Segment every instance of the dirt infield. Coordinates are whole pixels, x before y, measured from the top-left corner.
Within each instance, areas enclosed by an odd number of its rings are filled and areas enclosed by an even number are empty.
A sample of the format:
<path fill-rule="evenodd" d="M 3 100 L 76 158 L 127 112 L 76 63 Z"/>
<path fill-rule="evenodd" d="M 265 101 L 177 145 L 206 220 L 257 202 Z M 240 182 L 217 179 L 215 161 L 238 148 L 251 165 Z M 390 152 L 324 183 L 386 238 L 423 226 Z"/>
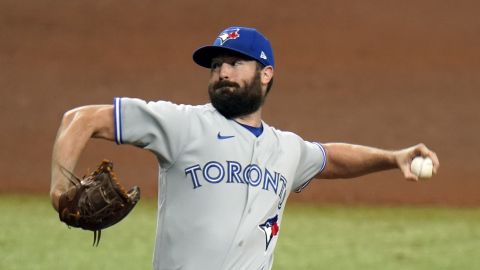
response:
<path fill-rule="evenodd" d="M 480 159 L 480 114 L 477 103 L 480 98 L 480 22 L 477 15 L 480 5 L 479 1 L 436 1 L 432 0 L 408 1 L 302 1 L 254 1 L 250 5 L 213 0 L 208 4 L 191 0 L 182 1 L 16 1 L 0 0 L 0 118 L 2 122 L 0 163 L 1 179 L 0 192 L 48 192 L 51 149 L 62 113 L 79 105 L 111 103 L 114 96 L 131 96 L 151 100 L 164 99 L 179 103 L 201 104 L 208 101 L 206 88 L 208 71 L 195 66 L 190 55 L 198 46 L 212 42 L 216 33 L 230 25 L 246 25 L 258 28 L 272 40 L 276 58 L 275 84 L 266 104 L 264 117 L 267 122 L 280 129 L 293 131 L 306 139 L 324 142 L 341 141 L 395 149 L 423 142 L 435 149 L 441 160 L 440 174 L 430 181 L 416 184 L 403 181 L 399 172 L 391 171 L 351 181 L 315 181 L 306 191 L 291 196 L 298 200 L 310 200 L 322 202 L 395 204 L 406 203 L 463 206 L 480 206 L 480 184 L 477 164 Z M 152 154 L 127 146 L 116 146 L 109 142 L 91 141 L 76 171 L 82 173 L 106 156 L 114 160 L 119 175 L 130 184 L 139 184 L 144 194 L 156 195 L 156 162 Z"/>

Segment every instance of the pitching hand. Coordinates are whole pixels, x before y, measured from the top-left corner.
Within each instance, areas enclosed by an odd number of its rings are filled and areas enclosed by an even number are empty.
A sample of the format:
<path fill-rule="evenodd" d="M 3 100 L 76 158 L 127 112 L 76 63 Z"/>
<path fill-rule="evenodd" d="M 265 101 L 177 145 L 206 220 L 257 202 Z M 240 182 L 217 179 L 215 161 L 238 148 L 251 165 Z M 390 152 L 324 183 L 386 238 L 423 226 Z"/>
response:
<path fill-rule="evenodd" d="M 418 181 L 419 177 L 411 172 L 410 165 L 414 157 L 421 156 L 425 158 L 428 157 L 432 160 L 433 166 L 433 174 L 436 174 L 440 166 L 438 158 L 436 153 L 427 148 L 422 142 L 420 144 L 404 149 L 395 152 L 395 158 L 399 169 L 403 172 L 404 176 L 407 180 L 414 181 Z"/>

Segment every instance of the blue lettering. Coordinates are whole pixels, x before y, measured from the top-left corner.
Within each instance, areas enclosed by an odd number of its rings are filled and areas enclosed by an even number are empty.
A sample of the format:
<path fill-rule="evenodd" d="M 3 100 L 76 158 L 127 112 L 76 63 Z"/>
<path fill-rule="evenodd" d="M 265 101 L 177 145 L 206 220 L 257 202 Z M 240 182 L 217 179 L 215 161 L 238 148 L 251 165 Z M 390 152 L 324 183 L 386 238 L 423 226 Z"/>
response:
<path fill-rule="evenodd" d="M 258 166 L 254 164 L 251 164 L 247 166 L 244 171 L 244 180 L 252 186 L 258 186 L 260 183 L 262 179 L 262 175 L 261 170 Z M 252 176 L 252 172 L 256 172 L 255 175 L 256 175 L 256 179 L 255 180 Z"/>
<path fill-rule="evenodd" d="M 264 190 L 268 190 L 270 189 L 267 187 L 271 186 L 276 195 L 277 192 L 278 184 L 280 174 L 276 172 L 274 172 L 274 178 L 271 174 L 268 170 L 269 169 L 265 169 L 264 180 L 263 188 Z"/>
<path fill-rule="evenodd" d="M 207 163 L 203 169 L 203 175 L 206 181 L 207 181 L 211 183 L 218 183 L 222 181 L 224 177 L 224 169 L 222 165 L 218 162 L 212 161 Z M 212 168 L 217 171 L 216 175 L 212 176 L 211 171 Z"/>
<path fill-rule="evenodd" d="M 192 166 L 185 169 L 185 174 L 190 176 L 192 180 L 194 189 L 195 189 L 201 186 L 199 182 L 198 177 L 196 172 L 201 169 L 200 165 L 197 164 L 197 165 Z"/>
<path fill-rule="evenodd" d="M 285 200 L 286 196 L 286 183 L 287 183 L 286 179 L 282 176 L 280 176 L 281 188 L 279 194 L 279 200 L 278 209 L 282 209 L 281 208 Z"/>
<path fill-rule="evenodd" d="M 242 167 L 240 163 L 233 161 L 227 161 L 227 173 L 228 171 L 227 179 L 227 183 L 233 183 L 234 179 L 237 183 L 246 183 L 242 180 L 241 175 Z"/>
<path fill-rule="evenodd" d="M 287 181 L 285 177 L 279 173 L 274 171 L 270 171 L 266 168 L 262 169 L 257 164 L 250 164 L 243 168 L 239 162 L 233 161 L 226 161 L 226 165 L 216 161 L 209 161 L 203 168 L 198 164 L 189 167 L 185 169 L 185 175 L 191 179 L 194 189 L 201 187 L 199 175 L 199 171 L 201 171 L 200 177 L 203 176 L 204 180 L 212 184 L 217 184 L 223 181 L 225 177 L 227 178 L 226 183 L 238 183 L 247 184 L 254 187 L 261 186 L 263 190 L 274 192 L 279 198 L 278 209 L 281 209 L 287 196 Z"/>

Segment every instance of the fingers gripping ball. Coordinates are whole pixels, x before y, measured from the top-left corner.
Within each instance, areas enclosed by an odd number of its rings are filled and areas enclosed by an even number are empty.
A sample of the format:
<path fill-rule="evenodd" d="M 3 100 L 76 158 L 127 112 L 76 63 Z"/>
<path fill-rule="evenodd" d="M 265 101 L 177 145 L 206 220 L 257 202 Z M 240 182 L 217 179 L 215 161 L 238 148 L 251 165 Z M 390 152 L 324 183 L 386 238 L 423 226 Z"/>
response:
<path fill-rule="evenodd" d="M 420 156 L 417 156 L 412 160 L 411 165 L 411 172 L 415 175 L 422 179 L 430 178 L 432 177 L 433 169 L 433 164 L 432 160 L 428 157 L 425 158 Z"/>
<path fill-rule="evenodd" d="M 61 221 L 72 227 L 77 227 L 94 232 L 94 245 L 98 245 L 101 235 L 101 230 L 111 226 L 117 223 L 126 217 L 140 199 L 140 189 L 136 186 L 127 192 L 124 188 L 118 181 L 113 171 L 113 163 L 105 159 L 94 172 L 87 176 L 80 179 L 70 172 L 63 168 L 63 172 L 72 183 L 72 187 L 60 196 L 59 203 L 59 216 Z"/>

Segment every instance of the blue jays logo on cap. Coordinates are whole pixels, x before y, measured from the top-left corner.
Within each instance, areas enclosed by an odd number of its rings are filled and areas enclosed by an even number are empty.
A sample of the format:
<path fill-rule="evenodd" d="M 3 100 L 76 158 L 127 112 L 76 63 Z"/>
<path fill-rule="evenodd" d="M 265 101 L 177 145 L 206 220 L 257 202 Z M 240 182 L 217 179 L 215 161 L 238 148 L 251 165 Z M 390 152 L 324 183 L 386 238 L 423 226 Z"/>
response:
<path fill-rule="evenodd" d="M 225 42 L 229 40 L 236 39 L 241 36 L 238 33 L 240 29 L 237 28 L 237 29 L 226 32 L 223 32 L 216 38 L 220 40 L 221 45 L 223 45 Z"/>
<path fill-rule="evenodd" d="M 265 235 L 266 245 L 265 251 L 268 249 L 269 245 L 273 238 L 277 235 L 279 231 L 278 218 L 278 214 L 273 217 L 266 220 L 264 223 L 259 225 L 259 228 L 263 231 Z"/>
<path fill-rule="evenodd" d="M 193 53 L 193 58 L 194 62 L 203 67 L 210 68 L 212 59 L 222 53 L 236 53 L 260 62 L 263 66 L 270 66 L 274 67 L 274 59 L 272 47 L 268 39 L 257 30 L 253 28 L 251 28 L 236 26 L 238 27 L 230 27 L 224 30 L 217 36 L 212 45 L 201 47 Z"/>

